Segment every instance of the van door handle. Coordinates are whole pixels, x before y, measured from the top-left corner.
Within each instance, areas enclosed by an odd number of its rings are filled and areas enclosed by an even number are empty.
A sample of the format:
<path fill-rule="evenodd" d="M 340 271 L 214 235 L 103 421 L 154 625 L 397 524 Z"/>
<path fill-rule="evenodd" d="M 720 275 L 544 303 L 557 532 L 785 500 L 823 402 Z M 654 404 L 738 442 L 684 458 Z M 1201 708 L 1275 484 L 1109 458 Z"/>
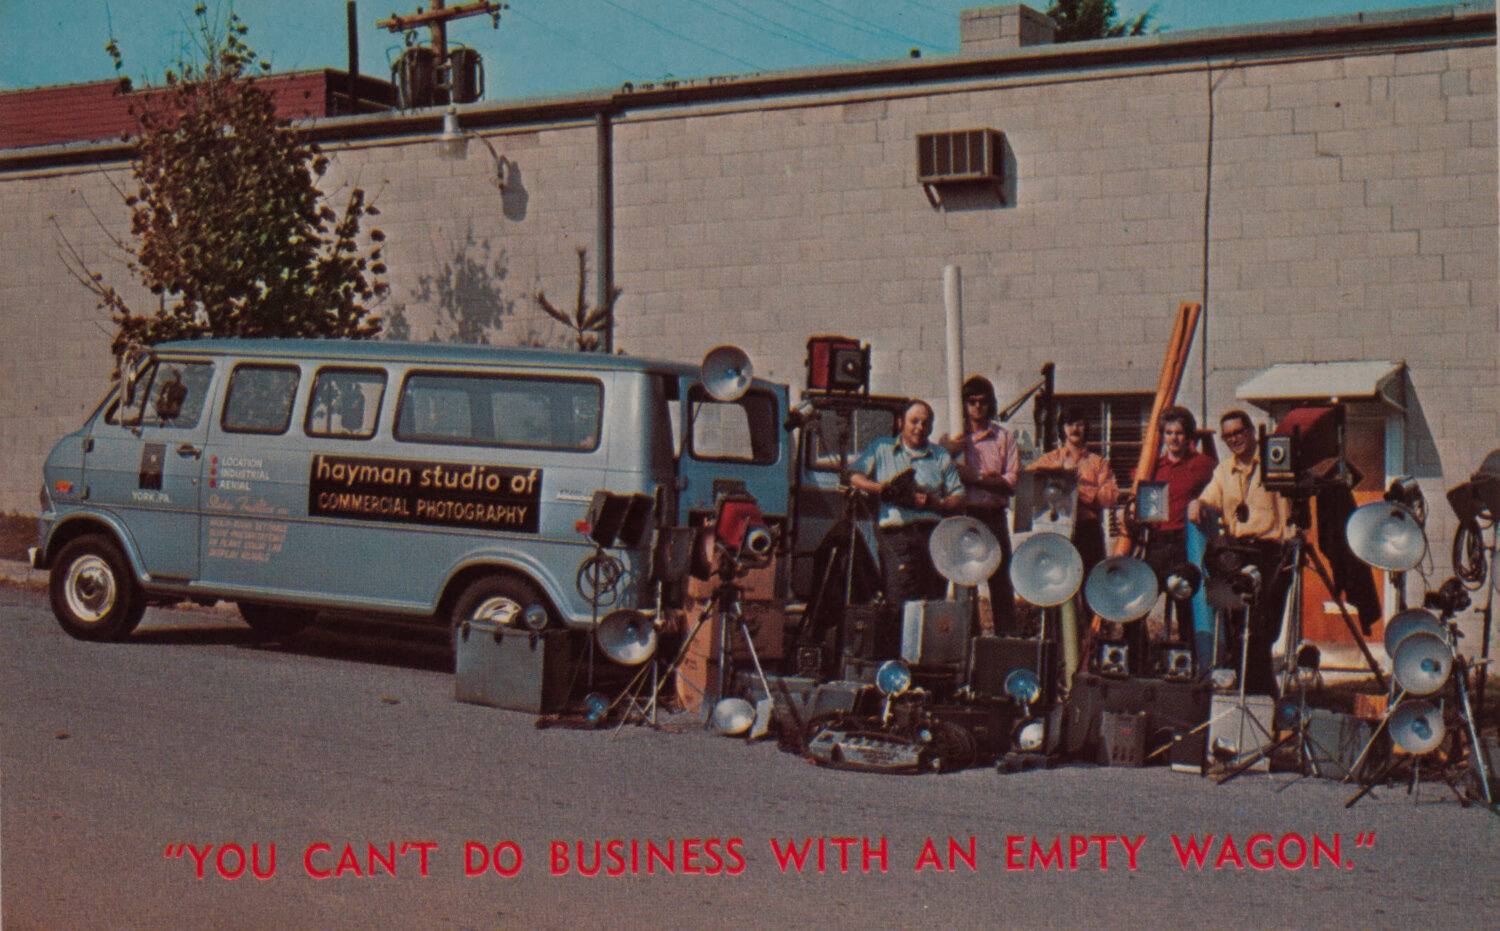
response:
<path fill-rule="evenodd" d="M 187 457 L 200 458 L 202 452 L 201 448 L 195 446 L 190 443 L 184 442 L 178 446 L 176 451 L 178 455 L 185 458 Z"/>

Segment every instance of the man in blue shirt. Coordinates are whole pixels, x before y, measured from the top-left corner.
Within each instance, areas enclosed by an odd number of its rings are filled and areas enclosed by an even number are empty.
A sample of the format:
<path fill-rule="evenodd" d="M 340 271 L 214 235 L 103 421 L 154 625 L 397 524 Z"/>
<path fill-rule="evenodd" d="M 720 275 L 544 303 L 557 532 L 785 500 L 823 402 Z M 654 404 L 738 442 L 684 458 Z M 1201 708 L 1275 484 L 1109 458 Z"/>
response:
<path fill-rule="evenodd" d="M 877 539 L 887 603 L 898 605 L 906 601 L 943 597 L 945 582 L 933 566 L 927 544 L 940 516 L 959 512 L 963 501 L 963 485 L 955 463 L 942 447 L 928 442 L 933 420 L 933 410 L 925 401 L 913 400 L 903 412 L 899 435 L 895 438 L 881 438 L 871 443 L 853 464 L 850 479 L 852 486 L 880 497 Z"/>

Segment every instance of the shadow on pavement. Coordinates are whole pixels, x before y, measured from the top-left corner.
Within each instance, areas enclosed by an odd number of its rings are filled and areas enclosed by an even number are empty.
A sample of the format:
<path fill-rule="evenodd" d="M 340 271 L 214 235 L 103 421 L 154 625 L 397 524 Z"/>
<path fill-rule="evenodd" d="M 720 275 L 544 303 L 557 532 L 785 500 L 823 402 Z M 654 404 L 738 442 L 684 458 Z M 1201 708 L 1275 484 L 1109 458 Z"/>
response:
<path fill-rule="evenodd" d="M 445 672 L 452 672 L 453 660 L 446 628 L 433 625 L 408 624 L 329 615 L 320 616 L 318 621 L 300 633 L 284 639 L 272 639 L 258 635 L 231 613 L 204 610 L 158 609 L 151 612 L 127 642 L 140 645 L 231 646 L 264 651 Z"/>

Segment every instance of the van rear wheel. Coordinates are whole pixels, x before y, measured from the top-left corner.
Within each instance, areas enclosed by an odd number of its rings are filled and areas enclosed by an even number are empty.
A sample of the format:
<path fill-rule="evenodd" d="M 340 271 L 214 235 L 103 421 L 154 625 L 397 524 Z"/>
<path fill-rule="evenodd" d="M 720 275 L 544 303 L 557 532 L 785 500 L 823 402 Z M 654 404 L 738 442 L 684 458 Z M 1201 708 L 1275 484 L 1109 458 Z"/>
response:
<path fill-rule="evenodd" d="M 472 621 L 480 621 L 499 626 L 538 630 L 553 625 L 553 618 L 544 598 L 530 582 L 515 576 L 498 574 L 481 577 L 469 583 L 455 603 L 450 618 L 450 635 L 454 644 L 463 625 Z"/>
<path fill-rule="evenodd" d="M 270 639 L 280 639 L 294 636 L 313 623 L 318 613 L 312 610 L 280 607 L 250 602 L 238 602 L 237 606 L 242 617 L 257 635 Z"/>
<path fill-rule="evenodd" d="M 49 580 L 49 594 L 54 613 L 65 632 L 78 639 L 92 641 L 121 640 L 128 636 L 139 623 L 146 609 L 146 600 L 118 546 L 109 538 L 98 535 L 84 535 L 65 544 L 54 561 Z"/>

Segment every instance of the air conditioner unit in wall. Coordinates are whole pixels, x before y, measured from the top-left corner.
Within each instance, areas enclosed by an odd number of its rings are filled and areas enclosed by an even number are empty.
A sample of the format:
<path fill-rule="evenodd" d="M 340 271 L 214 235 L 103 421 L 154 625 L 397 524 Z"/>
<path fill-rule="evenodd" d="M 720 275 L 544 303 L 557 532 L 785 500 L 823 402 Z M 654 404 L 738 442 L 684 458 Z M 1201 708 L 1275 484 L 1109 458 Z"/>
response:
<path fill-rule="evenodd" d="M 998 195 L 1004 180 L 1003 159 L 1003 133 L 993 129 L 971 129 L 956 131 L 919 134 L 916 139 L 918 179 L 935 207 L 939 204 L 938 193 L 941 186 L 955 184 L 994 184 Z"/>

